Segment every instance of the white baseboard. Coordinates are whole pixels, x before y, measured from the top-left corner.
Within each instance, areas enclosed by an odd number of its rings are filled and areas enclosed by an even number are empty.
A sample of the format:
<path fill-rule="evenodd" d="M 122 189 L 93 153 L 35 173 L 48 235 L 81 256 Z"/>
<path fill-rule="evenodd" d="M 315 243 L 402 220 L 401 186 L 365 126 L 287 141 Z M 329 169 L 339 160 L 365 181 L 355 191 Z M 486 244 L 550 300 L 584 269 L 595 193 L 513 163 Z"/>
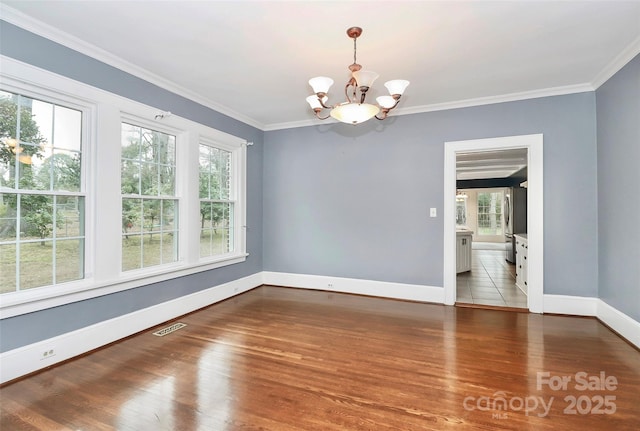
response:
<path fill-rule="evenodd" d="M 444 289 L 439 287 L 411 284 L 377 281 L 348 278 L 290 273 L 270 272 L 264 271 L 263 276 L 263 283 L 280 286 L 347 293 L 397 299 L 444 304 Z"/>
<path fill-rule="evenodd" d="M 544 313 L 552 313 L 583 316 L 594 316 L 635 346 L 640 348 L 640 322 L 637 321 L 598 298 L 590 297 L 583 297 L 545 294 L 543 297 Z"/>
<path fill-rule="evenodd" d="M 562 295 L 543 294 L 543 313 L 552 313 L 583 316 L 597 316 L 597 303 L 598 299 L 593 297 L 583 297 Z"/>
<path fill-rule="evenodd" d="M 598 298 L 597 309 L 597 316 L 599 320 L 608 326 L 631 343 L 640 349 L 640 323 L 622 312 L 611 306 L 602 300 Z"/>
<path fill-rule="evenodd" d="M 444 289 L 440 287 L 325 276 L 272 272 L 261 272 L 131 313 L 0 354 L 0 383 L 4 383 L 82 354 L 180 316 L 255 288 L 263 284 L 355 294 L 432 303 L 444 303 Z M 560 295 L 544 294 L 544 313 L 553 313 L 596 317 L 634 345 L 640 348 L 640 323 L 600 299 Z M 43 353 L 52 350 L 55 354 L 44 357 Z"/>
<path fill-rule="evenodd" d="M 45 340 L 28 345 L 0 354 L 0 384 L 66 360 L 139 332 L 180 316 L 255 288 L 262 284 L 262 273 L 257 273 L 252 275 L 213 287 L 128 314 L 111 319 Z M 51 356 L 43 353 L 53 351 Z"/>

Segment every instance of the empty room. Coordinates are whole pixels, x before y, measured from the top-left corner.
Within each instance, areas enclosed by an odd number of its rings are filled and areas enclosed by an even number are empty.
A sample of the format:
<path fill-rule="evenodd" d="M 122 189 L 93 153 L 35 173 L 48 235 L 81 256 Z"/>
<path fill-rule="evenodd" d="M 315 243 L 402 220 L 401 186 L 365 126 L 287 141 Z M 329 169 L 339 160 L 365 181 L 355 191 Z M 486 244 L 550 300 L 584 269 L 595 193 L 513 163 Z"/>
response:
<path fill-rule="evenodd" d="M 1 0 L 0 5 L 0 430 L 172 430 L 369 431 L 413 430 L 640 430 L 640 203 L 640 1 L 145 1 Z"/>

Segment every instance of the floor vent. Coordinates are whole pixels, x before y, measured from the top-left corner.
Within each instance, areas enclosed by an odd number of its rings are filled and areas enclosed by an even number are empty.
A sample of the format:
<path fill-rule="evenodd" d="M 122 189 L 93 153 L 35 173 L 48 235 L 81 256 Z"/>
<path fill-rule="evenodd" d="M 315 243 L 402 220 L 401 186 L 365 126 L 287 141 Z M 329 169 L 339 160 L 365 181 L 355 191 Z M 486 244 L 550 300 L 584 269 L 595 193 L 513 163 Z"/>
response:
<path fill-rule="evenodd" d="M 153 333 L 153 335 L 159 336 L 161 337 L 167 335 L 180 329 L 188 325 L 181 323 L 176 323 L 164 328 L 159 330 Z"/>

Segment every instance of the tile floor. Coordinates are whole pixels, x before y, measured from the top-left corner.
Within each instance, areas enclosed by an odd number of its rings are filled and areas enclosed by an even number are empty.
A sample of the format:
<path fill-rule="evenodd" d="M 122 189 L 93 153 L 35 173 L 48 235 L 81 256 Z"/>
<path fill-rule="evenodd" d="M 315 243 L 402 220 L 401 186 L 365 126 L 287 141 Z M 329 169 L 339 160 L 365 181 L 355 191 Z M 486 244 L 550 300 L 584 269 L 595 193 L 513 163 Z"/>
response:
<path fill-rule="evenodd" d="M 527 297 L 515 284 L 515 265 L 508 263 L 505 259 L 505 250 L 472 249 L 472 269 L 468 272 L 457 274 L 457 302 L 465 303 L 523 308 L 527 308 Z"/>

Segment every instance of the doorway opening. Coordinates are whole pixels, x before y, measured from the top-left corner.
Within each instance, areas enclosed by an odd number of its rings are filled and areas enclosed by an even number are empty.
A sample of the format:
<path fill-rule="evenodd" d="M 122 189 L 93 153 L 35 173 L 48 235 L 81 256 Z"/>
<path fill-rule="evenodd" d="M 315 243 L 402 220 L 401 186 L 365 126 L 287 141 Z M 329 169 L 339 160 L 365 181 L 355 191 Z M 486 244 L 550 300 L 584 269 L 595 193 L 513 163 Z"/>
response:
<path fill-rule="evenodd" d="M 527 150 L 525 150 L 475 153 L 474 163 L 478 172 L 473 179 L 459 180 L 456 195 L 456 303 L 500 307 L 527 309 L 527 301 L 526 286 L 523 282 L 517 283 L 517 270 L 522 271 L 522 265 L 518 268 L 513 258 L 511 242 L 507 248 L 506 240 L 513 240 L 514 227 L 513 206 L 508 203 L 514 192 L 526 194 L 525 188 L 515 190 L 513 184 L 519 184 L 522 179 L 526 180 L 526 169 Z M 517 232 L 526 233 L 526 207 L 519 208 Z M 490 172 L 498 166 L 503 166 L 505 176 L 490 179 L 478 178 L 484 175 L 499 175 Z M 461 177 L 461 168 L 469 165 L 461 162 L 458 156 L 458 177 Z M 497 185 L 494 187 L 481 187 L 487 185 Z M 522 205 L 526 205 L 526 196 Z"/>
<path fill-rule="evenodd" d="M 544 279 L 543 234 L 544 230 L 543 217 L 543 163 L 542 152 L 543 136 L 539 134 L 450 142 L 445 142 L 444 215 L 444 288 L 445 304 L 454 305 L 458 297 L 457 284 L 457 275 L 460 268 L 457 264 L 459 252 L 457 244 L 461 229 L 455 225 L 460 220 L 457 188 L 456 161 L 458 154 L 466 154 L 519 149 L 527 151 L 527 193 L 526 218 L 528 222 L 525 230 L 528 238 L 527 261 L 527 291 L 526 302 L 521 301 L 521 305 L 532 312 L 542 313 L 543 307 L 543 283 Z M 503 207 L 491 202 L 492 195 L 482 198 L 489 201 L 487 208 L 483 208 L 478 215 L 485 219 L 483 223 L 475 226 L 486 226 L 482 233 L 496 233 L 498 229 L 498 217 L 504 222 Z M 483 267 L 488 272 L 489 268 L 494 271 L 501 265 L 504 254 L 502 251 L 492 251 L 500 256 L 487 256 L 484 266 L 478 252 L 475 261 L 471 255 L 470 263 L 480 274 Z M 499 275 L 494 272 L 495 279 Z M 491 253 L 487 250 L 484 254 Z"/>

